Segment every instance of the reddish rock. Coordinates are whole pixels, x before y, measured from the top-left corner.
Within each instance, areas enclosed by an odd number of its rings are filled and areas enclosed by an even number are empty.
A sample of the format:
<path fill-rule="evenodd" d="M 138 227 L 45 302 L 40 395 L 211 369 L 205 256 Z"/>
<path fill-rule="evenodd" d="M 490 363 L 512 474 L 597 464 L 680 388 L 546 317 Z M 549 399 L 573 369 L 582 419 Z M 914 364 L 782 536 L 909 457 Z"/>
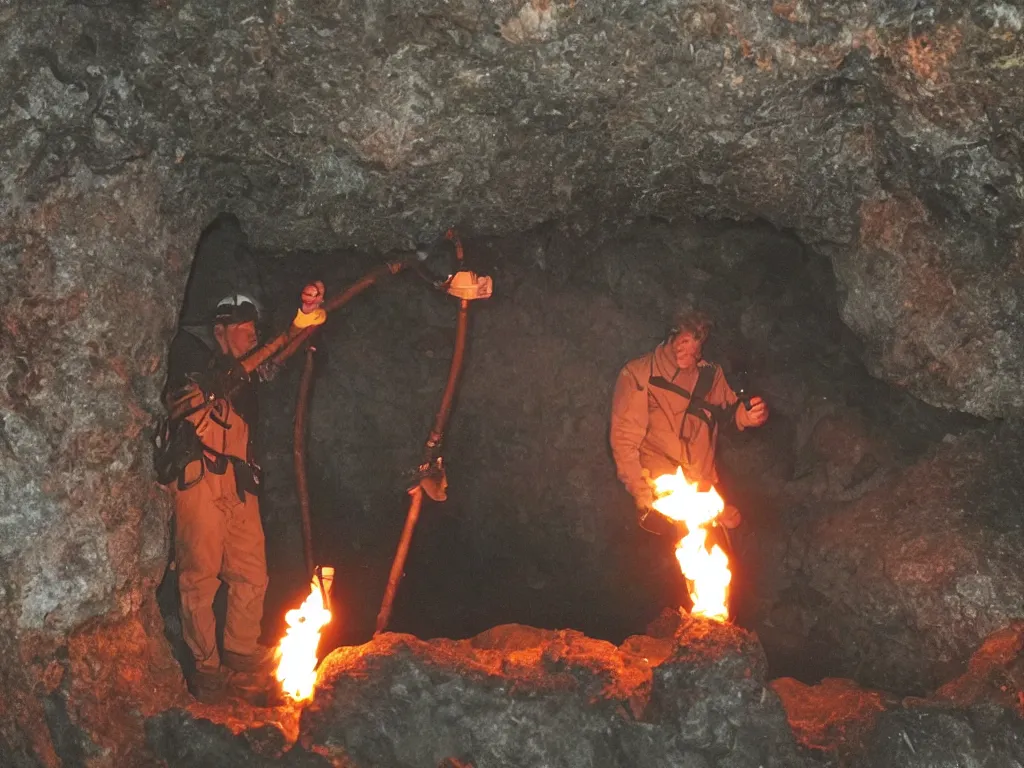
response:
<path fill-rule="evenodd" d="M 771 682 L 771 687 L 779 696 L 798 744 L 809 751 L 823 753 L 826 758 L 842 761 L 863 749 L 864 741 L 874 729 L 878 714 L 887 708 L 887 702 L 892 702 L 892 697 L 879 692 L 864 690 L 851 680 L 831 678 L 811 687 L 792 678 L 781 678 Z"/>
<path fill-rule="evenodd" d="M 435 766 L 446 758 L 467 761 L 478 768 L 569 764 L 585 758 L 593 767 L 676 764 L 697 766 L 724 760 L 735 766 L 794 766 L 800 763 L 778 699 L 765 685 L 763 654 L 750 634 L 726 624 L 675 617 L 664 623 L 675 625 L 668 655 L 665 640 L 632 638 L 618 648 L 571 631 L 547 631 L 515 626 L 499 627 L 469 641 L 421 641 L 406 635 L 384 634 L 365 646 L 339 649 L 323 660 L 315 699 L 302 716 L 300 742 L 305 748 L 352 766 Z"/>

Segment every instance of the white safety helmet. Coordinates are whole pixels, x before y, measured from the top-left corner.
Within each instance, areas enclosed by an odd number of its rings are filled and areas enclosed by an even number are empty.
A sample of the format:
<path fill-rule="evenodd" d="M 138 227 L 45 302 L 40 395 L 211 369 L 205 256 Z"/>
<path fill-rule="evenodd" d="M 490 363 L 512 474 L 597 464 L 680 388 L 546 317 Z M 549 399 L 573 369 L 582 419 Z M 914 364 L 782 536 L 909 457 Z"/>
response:
<path fill-rule="evenodd" d="M 227 325 L 251 321 L 259 322 L 261 314 L 259 304 L 250 296 L 238 293 L 230 295 L 220 300 L 217 305 L 214 319 L 215 323 Z"/>

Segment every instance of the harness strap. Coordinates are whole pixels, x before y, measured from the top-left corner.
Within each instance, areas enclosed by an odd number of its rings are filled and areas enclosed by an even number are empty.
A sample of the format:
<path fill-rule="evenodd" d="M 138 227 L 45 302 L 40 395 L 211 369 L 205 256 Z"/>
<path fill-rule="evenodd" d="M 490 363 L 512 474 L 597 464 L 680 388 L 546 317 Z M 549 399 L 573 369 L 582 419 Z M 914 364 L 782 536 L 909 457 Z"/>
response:
<path fill-rule="evenodd" d="M 715 363 L 700 366 L 697 381 L 692 392 L 654 373 L 654 361 L 652 356 L 647 384 L 672 393 L 689 400 L 685 413 L 698 418 L 713 430 L 723 421 L 727 421 L 738 405 L 728 406 L 720 406 L 709 403 L 706 398 L 713 386 L 718 367 Z M 645 389 L 641 381 L 637 379 L 636 384 L 639 392 Z"/>
<path fill-rule="evenodd" d="M 667 380 L 663 377 L 659 375 L 649 378 L 649 385 L 670 391 L 691 401 L 694 395 L 687 390 Z M 698 380 L 698 389 L 700 383 Z"/>
<path fill-rule="evenodd" d="M 715 366 L 709 365 L 700 367 L 696 384 L 685 413 L 692 415 L 704 422 L 711 431 L 716 428 L 720 409 L 707 402 L 706 397 L 712 386 L 716 370 Z M 682 437 L 682 424 L 680 430 L 680 437 Z"/>

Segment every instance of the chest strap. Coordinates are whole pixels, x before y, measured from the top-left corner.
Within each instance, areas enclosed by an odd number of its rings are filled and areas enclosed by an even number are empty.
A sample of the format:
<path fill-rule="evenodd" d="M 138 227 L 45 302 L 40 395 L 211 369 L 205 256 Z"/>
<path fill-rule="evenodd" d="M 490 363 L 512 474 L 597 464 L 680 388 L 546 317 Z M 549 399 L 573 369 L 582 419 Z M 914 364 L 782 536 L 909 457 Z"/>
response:
<path fill-rule="evenodd" d="M 688 404 L 685 413 L 694 416 L 702 421 L 712 430 L 716 427 L 718 419 L 728 410 L 711 404 L 705 399 L 712 387 L 717 369 L 716 365 L 705 365 L 698 368 L 698 378 L 693 393 L 659 375 L 650 377 L 649 385 L 674 393 L 687 400 Z"/>

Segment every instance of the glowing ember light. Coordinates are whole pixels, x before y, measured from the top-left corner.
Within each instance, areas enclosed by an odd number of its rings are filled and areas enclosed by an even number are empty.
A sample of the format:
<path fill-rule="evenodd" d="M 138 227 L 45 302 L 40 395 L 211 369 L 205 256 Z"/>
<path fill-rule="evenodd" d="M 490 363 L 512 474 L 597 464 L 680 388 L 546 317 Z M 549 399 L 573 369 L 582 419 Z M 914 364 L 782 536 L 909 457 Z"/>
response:
<path fill-rule="evenodd" d="M 728 619 L 728 593 L 731 576 L 726 553 L 716 544 L 709 551 L 707 545 L 708 528 L 724 509 L 724 502 L 714 488 L 706 492 L 699 491 L 696 484 L 687 481 L 680 468 L 672 475 L 662 475 L 654 481 L 656 499 L 653 506 L 655 510 L 671 519 L 685 523 L 688 533 L 677 543 L 676 554 L 693 602 L 692 614 L 723 621 Z"/>
<path fill-rule="evenodd" d="M 331 614 L 326 605 L 324 598 L 330 591 L 333 581 L 334 568 L 322 567 L 324 589 L 321 590 L 319 574 L 313 577 L 310 594 L 306 598 L 300 608 L 288 611 L 285 615 L 287 630 L 278 647 L 280 659 L 276 674 L 277 680 L 281 683 L 283 692 L 297 702 L 311 698 L 316 680 L 317 650 L 322 629 L 331 619 Z"/>

